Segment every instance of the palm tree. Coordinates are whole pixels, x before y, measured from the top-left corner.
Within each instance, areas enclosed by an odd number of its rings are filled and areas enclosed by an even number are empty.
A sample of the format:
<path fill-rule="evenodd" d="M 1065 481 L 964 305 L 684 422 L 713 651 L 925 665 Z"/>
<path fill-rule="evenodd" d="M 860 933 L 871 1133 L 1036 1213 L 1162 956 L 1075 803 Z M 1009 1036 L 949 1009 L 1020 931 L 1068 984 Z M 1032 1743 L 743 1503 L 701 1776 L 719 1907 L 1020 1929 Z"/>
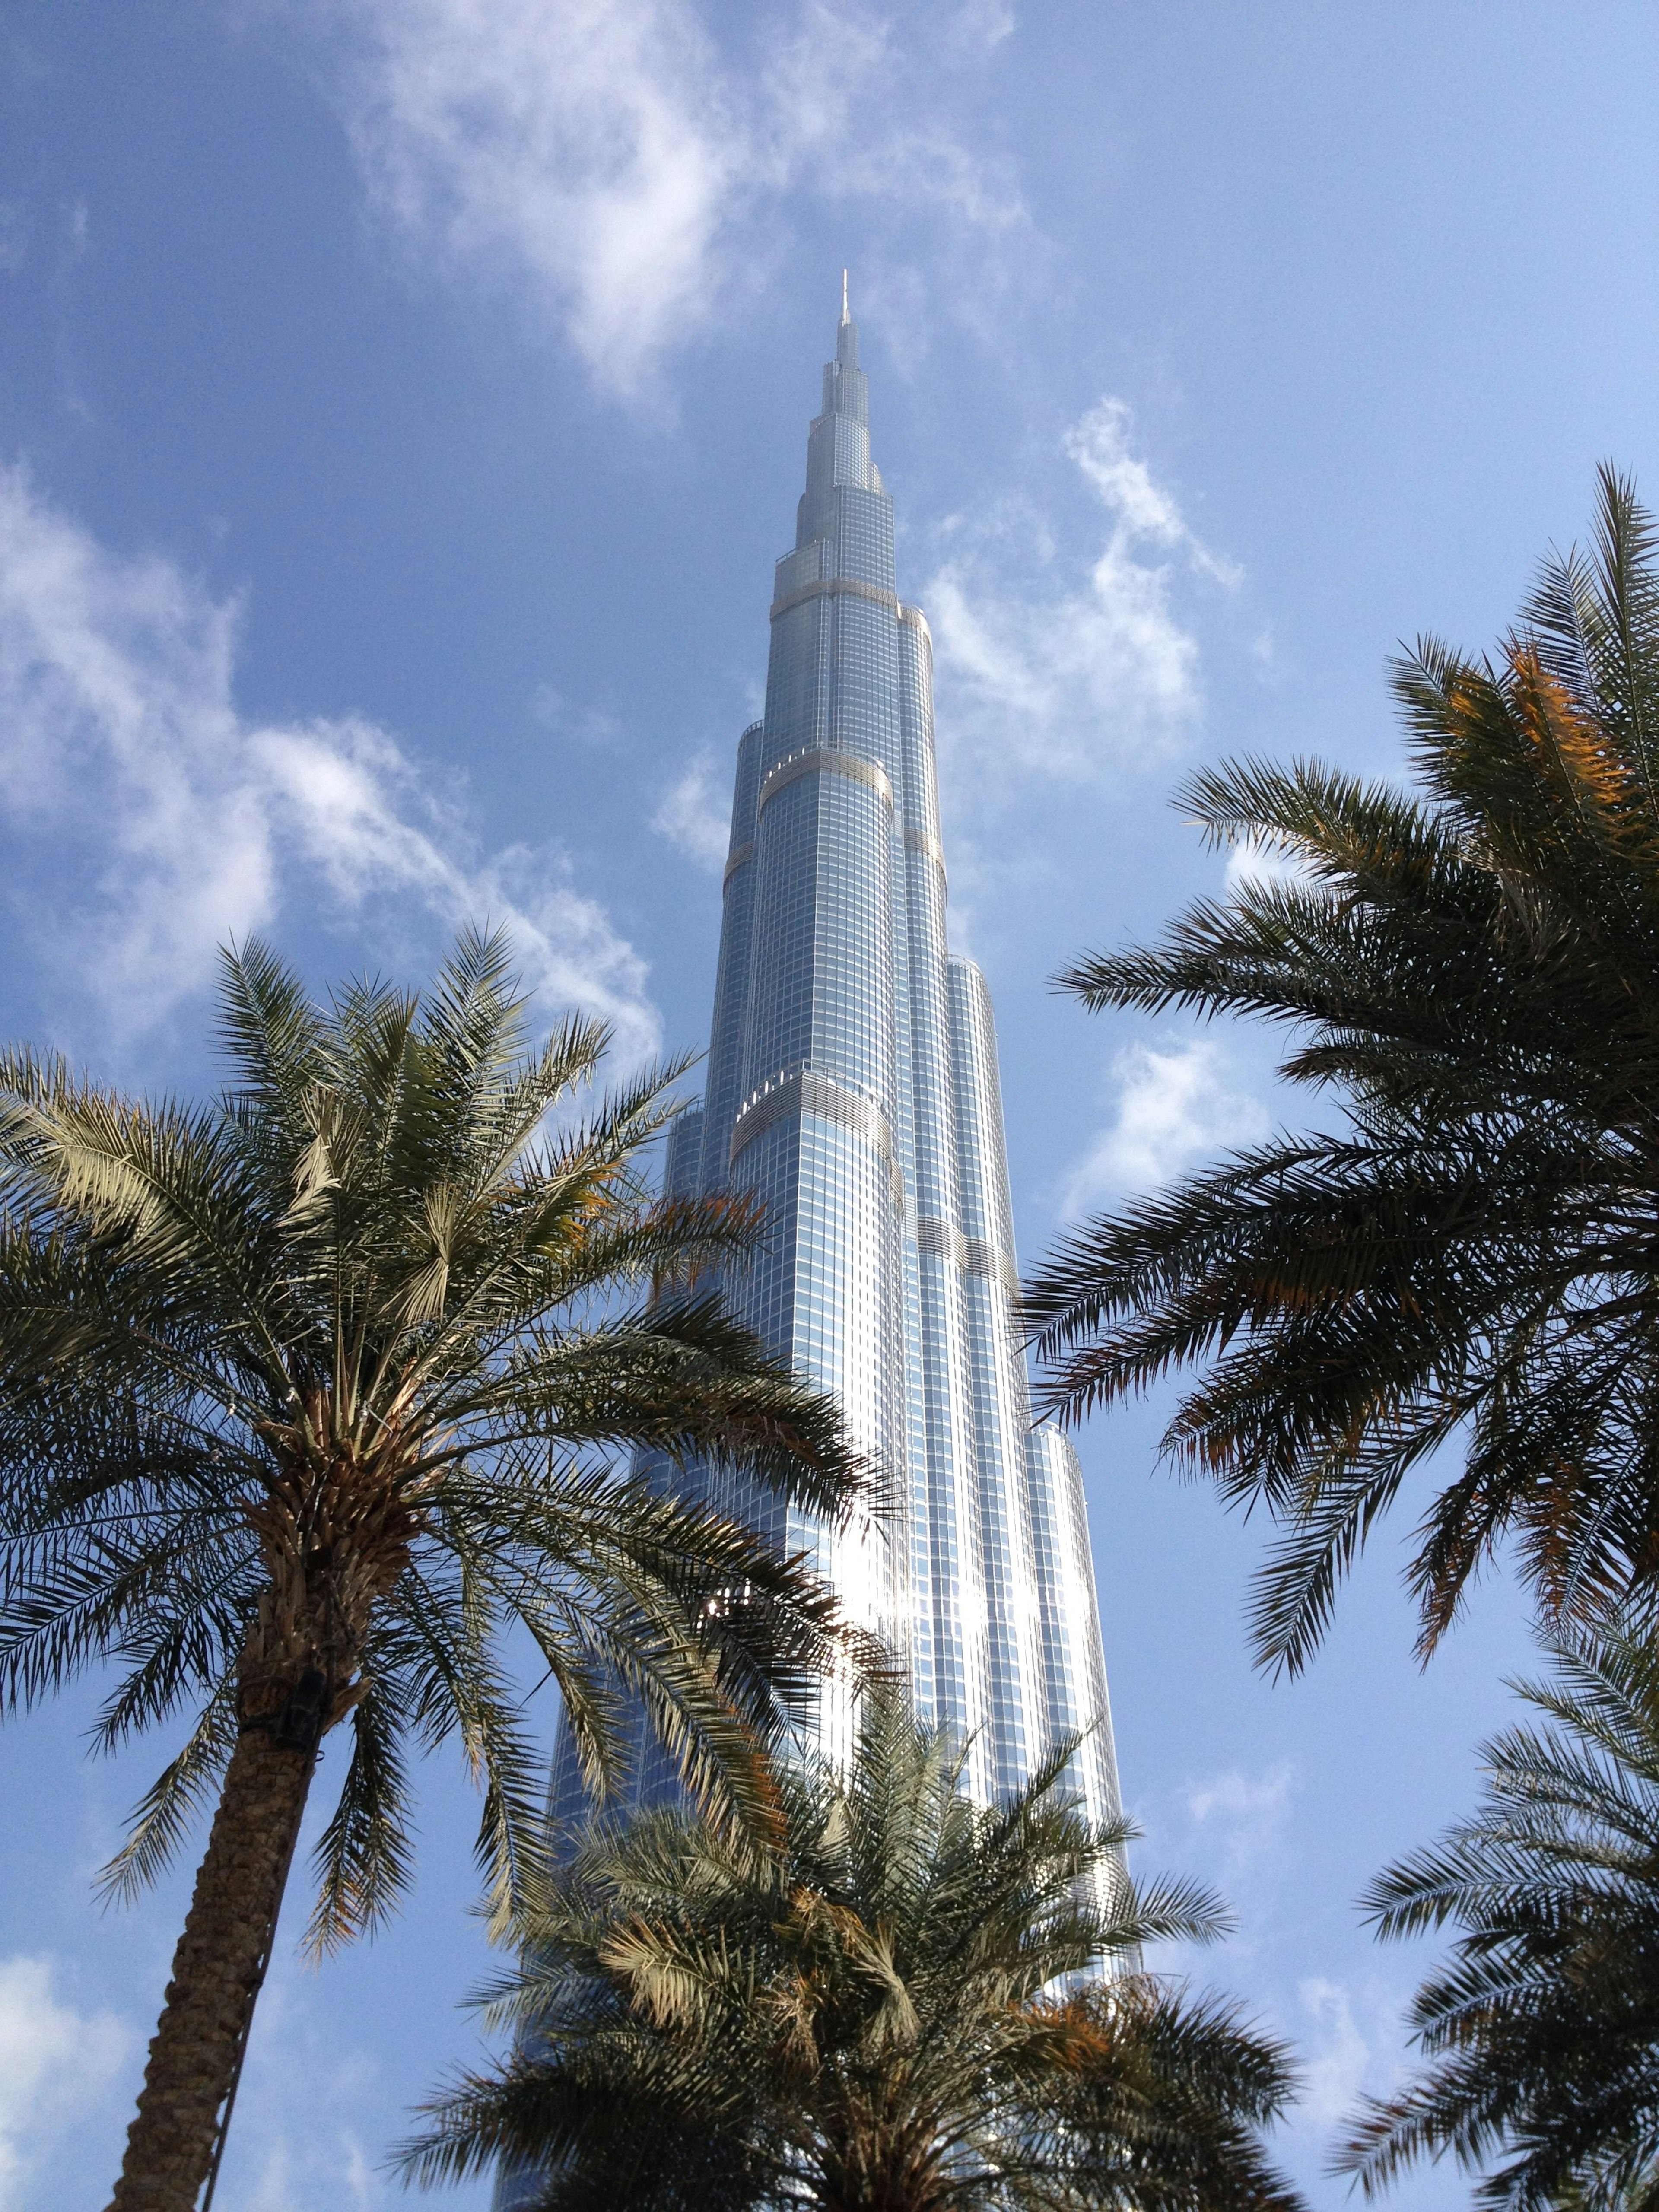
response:
<path fill-rule="evenodd" d="M 1659 2205 L 1659 1650 L 1651 1636 L 1624 1623 L 1598 1643 L 1578 1635 L 1553 1641 L 1554 1681 L 1519 1690 L 1553 1725 L 1514 1729 L 1483 1748 L 1488 1778 L 1482 1808 L 1436 1845 L 1385 1872 L 1363 1902 L 1383 1936 L 1406 1938 L 1452 1922 L 1461 1929 L 1451 1963 L 1419 1991 L 1410 2019 L 1431 2066 L 1400 2095 L 1370 2106 L 1344 2149 L 1340 2164 L 1375 2195 L 1419 2158 L 1450 2154 L 1471 2169 L 1504 2159 L 1474 2193 L 1477 2203 L 1523 2212 L 1651 2212 Z"/>
<path fill-rule="evenodd" d="M 975 1808 L 961 1795 L 962 1757 L 915 1724 L 891 1682 L 868 1692 L 849 1768 L 815 1756 L 779 1771 L 785 1838 L 781 1853 L 758 1854 L 680 1809 L 592 1830 L 526 1888 L 525 1964 L 483 2000 L 488 2022 L 517 2031 L 514 2055 L 426 2108 L 434 2124 L 401 2155 L 405 2178 L 454 2181 L 503 2161 L 545 2212 L 1267 2212 L 1299 2202 L 1267 2166 L 1257 2135 L 1291 2094 L 1286 2055 L 1214 2002 L 1195 2002 L 1139 1970 L 1139 1945 L 1158 1936 L 1209 1937 L 1224 1923 L 1215 1902 L 1184 1884 L 1133 1889 L 1122 1869 L 1123 1824 L 1093 1829 L 1068 1800 L 1064 1744 L 1003 1809 Z M 1112 1959 L 1129 1970 L 1097 1979 Z"/>
<path fill-rule="evenodd" d="M 1594 550 L 1552 557 L 1496 660 L 1473 661 L 1427 638 L 1394 672 L 1422 790 L 1412 796 L 1315 764 L 1242 764 L 1199 775 L 1181 797 L 1213 844 L 1261 846 L 1290 863 L 1180 917 L 1161 946 L 1085 958 L 1060 981 L 1090 1006 L 1258 1015 L 1291 1032 L 1285 1079 L 1334 1094 L 1340 1118 L 1332 1133 L 1279 1136 L 1073 1234 L 1039 1271 L 1028 1293 L 1049 1408 L 1073 1416 L 1188 1364 L 1206 1365 L 1165 1433 L 1167 1452 L 1217 1482 L 1226 1499 L 1265 1505 L 1282 1533 L 1258 1585 L 1254 1629 L 1264 1660 L 1297 1668 L 1322 1635 L 1338 1582 L 1412 1469 L 1455 1439 L 1462 1462 L 1426 1512 L 1410 1572 L 1425 1655 L 1446 1630 L 1481 1561 L 1509 1543 L 1547 1618 L 1577 1621 L 1659 1577 L 1659 589 L 1653 526 L 1627 483 L 1604 469 Z"/>
<path fill-rule="evenodd" d="M 669 1071 L 641 1076 L 578 1124 L 568 1100 L 601 1061 L 605 1030 L 574 1018 L 528 1053 L 501 939 L 465 936 L 427 998 L 359 984 L 321 1011 L 270 953 L 254 945 L 224 957 L 220 1032 L 233 1083 L 214 1105 L 137 1104 L 20 1050 L 0 1054 L 0 1688 L 9 1705 L 37 1700 L 92 1663 L 119 1662 L 97 1730 L 102 1745 L 191 1711 L 189 1738 L 146 1797 L 106 1883 L 125 1896 L 159 1872 L 201 1804 L 217 1802 L 112 2204 L 188 2212 L 204 2181 L 253 2006 L 322 1736 L 349 1719 L 352 1754 L 322 1840 L 311 1944 L 324 1951 L 386 1916 L 410 1876 L 409 1756 L 454 1736 L 484 1793 L 478 1851 L 499 1922 L 538 1820 L 541 1772 L 499 1645 L 507 1626 L 527 1630 L 560 1692 L 593 1785 L 617 1776 L 630 1698 L 641 1699 L 704 1804 L 750 1827 L 773 1816 L 760 1744 L 823 1666 L 848 1656 L 830 1596 L 735 1522 L 617 1463 L 629 1445 L 746 1469 L 823 1515 L 848 1511 L 862 1480 L 834 1407 L 798 1383 L 692 1285 L 696 1269 L 752 1247 L 757 1222 L 744 1207 L 652 1202 L 640 1177 L 641 1149 L 672 1113 Z"/>

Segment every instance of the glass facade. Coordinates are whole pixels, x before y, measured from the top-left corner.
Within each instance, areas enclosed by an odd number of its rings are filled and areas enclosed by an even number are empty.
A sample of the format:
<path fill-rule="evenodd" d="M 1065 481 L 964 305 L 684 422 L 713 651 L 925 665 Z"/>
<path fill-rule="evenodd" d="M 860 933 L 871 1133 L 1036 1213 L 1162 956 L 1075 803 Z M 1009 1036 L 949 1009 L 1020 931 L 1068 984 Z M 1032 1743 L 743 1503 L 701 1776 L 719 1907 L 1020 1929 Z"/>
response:
<path fill-rule="evenodd" d="M 769 1232 L 763 1256 L 726 1285 L 732 1304 L 770 1346 L 842 1401 L 859 1447 L 889 1473 L 908 1510 L 859 1532 L 830 1531 L 760 1495 L 734 1501 L 782 1542 L 814 1556 L 854 1616 L 908 1656 L 918 1712 L 971 1742 L 968 1787 L 988 1803 L 1019 1786 L 1055 1736 L 1089 1728 L 1074 1780 L 1091 1814 L 1115 1814 L 1118 1795 L 1098 1618 L 1079 1463 L 1060 1431 L 1033 1427 L 1015 1308 L 1017 1274 L 992 1006 L 980 970 L 948 951 L 933 744 L 931 639 L 924 616 L 896 596 L 891 504 L 872 458 L 856 325 L 843 319 L 810 436 L 794 547 L 776 563 L 765 714 L 739 740 L 705 1100 L 673 1130 L 665 1181 L 678 1194 L 742 1188 L 764 1199 Z M 582 1797 L 568 1744 L 562 1741 L 554 1767 L 554 1818 L 579 1814 Z M 823 1691 L 818 1734 L 832 1753 L 845 1747 L 849 1717 L 841 1690 Z M 634 1786 L 643 1799 L 670 1786 L 659 1758 L 646 1754 Z"/>

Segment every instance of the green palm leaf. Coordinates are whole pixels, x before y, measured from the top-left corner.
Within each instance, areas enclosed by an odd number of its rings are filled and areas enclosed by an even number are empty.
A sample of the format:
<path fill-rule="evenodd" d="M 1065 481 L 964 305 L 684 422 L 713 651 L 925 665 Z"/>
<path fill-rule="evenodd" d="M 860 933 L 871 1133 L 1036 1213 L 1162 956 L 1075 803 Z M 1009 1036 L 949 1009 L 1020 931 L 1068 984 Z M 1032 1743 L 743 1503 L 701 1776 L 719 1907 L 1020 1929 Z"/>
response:
<path fill-rule="evenodd" d="M 1487 1789 L 1481 1809 L 1437 1843 L 1386 1871 L 1362 1902 L 1382 1936 L 1402 1939 L 1452 1924 L 1460 1930 L 1451 1960 L 1419 1990 L 1409 2020 L 1428 2065 L 1399 2095 L 1368 2106 L 1343 2148 L 1340 2166 L 1374 2195 L 1422 2159 L 1451 2155 L 1469 2169 L 1491 2168 L 1474 2192 L 1477 2203 L 1521 2212 L 1638 2212 L 1659 2185 L 1659 1654 L 1647 1625 L 1625 1624 L 1601 1640 L 1558 1638 L 1553 1680 L 1519 1688 L 1548 1725 L 1512 1729 L 1484 1748 Z"/>
<path fill-rule="evenodd" d="M 1482 1564 L 1502 1551 L 1519 1563 L 1548 1619 L 1583 1622 L 1659 1578 L 1659 585 L 1654 528 L 1626 483 L 1604 470 L 1594 549 L 1553 558 L 1494 661 L 1474 662 L 1424 638 L 1394 671 L 1419 788 L 1401 793 L 1315 763 L 1237 763 L 1194 776 L 1179 800 L 1217 848 L 1252 841 L 1296 864 L 1288 880 L 1254 880 L 1177 918 L 1159 945 L 1085 958 L 1060 980 L 1088 1005 L 1264 1018 L 1286 1032 L 1285 1079 L 1326 1093 L 1340 1110 L 1328 1133 L 1275 1138 L 1073 1234 L 1027 1286 L 1048 1410 L 1073 1418 L 1184 1368 L 1199 1370 L 1164 1437 L 1169 1455 L 1278 1524 L 1254 1609 L 1255 1646 L 1266 1663 L 1299 1668 L 1321 1638 L 1342 1577 L 1410 1474 L 1450 1448 L 1463 1458 L 1425 1515 L 1410 1574 L 1425 1654 L 1447 1630 Z"/>
<path fill-rule="evenodd" d="M 757 1832 L 775 1817 L 760 1753 L 805 1708 L 823 1669 L 862 1656 L 805 1561 L 778 1557 L 715 1498 L 674 1501 L 629 1465 L 635 1450 L 709 1467 L 716 1492 L 756 1484 L 831 1522 L 866 1508 L 869 1485 L 833 1406 L 805 1388 L 695 1285 L 712 1264 L 741 1266 L 763 1232 L 752 1208 L 654 1199 L 643 1151 L 676 1112 L 677 1062 L 596 1097 L 607 1033 L 575 1017 L 532 1046 L 502 938 L 469 933 L 424 996 L 361 981 L 319 1007 L 270 951 L 252 943 L 224 956 L 218 1027 L 230 1083 L 212 1105 L 131 1101 L 27 1050 L 0 1051 L 0 1710 L 38 1702 L 89 1666 L 114 1670 L 97 1727 L 105 1748 L 183 1712 L 195 1718 L 186 1745 L 143 1800 L 106 1887 L 125 1897 L 160 1873 L 207 1804 L 218 1805 L 128 2162 L 164 2203 L 191 2204 L 266 1950 L 320 1735 L 349 1718 L 355 1747 L 320 1844 L 311 1943 L 325 1949 L 381 1921 L 410 1879 L 411 1753 L 454 1738 L 481 1789 L 480 1867 L 500 1925 L 538 1850 L 545 1768 L 508 1675 L 503 1639 L 526 1628 L 565 1701 L 590 1780 L 600 1789 L 623 1767 L 641 1706 L 711 1816 Z"/>
<path fill-rule="evenodd" d="M 1211 1939 L 1224 1923 L 1214 1899 L 1180 1881 L 1138 1890 L 1123 1872 L 1124 1825 L 1092 1828 L 1065 1796 L 1066 1743 L 1006 1807 L 979 1809 L 961 1796 L 961 1750 L 915 1727 L 895 1685 L 866 1696 L 856 1748 L 845 1770 L 817 1758 L 778 1769 L 781 1850 L 763 1855 L 685 1812 L 659 1811 L 622 1828 L 600 1823 L 526 1887 L 524 1963 L 479 2000 L 487 2023 L 514 2033 L 514 2054 L 494 2071 L 470 2074 L 426 2110 L 431 2124 L 401 2159 L 408 2179 L 459 2180 L 499 2163 L 538 2175 L 544 2212 L 623 2203 L 639 2212 L 879 2206 L 893 2211 L 1290 2212 L 1298 2200 L 1267 2164 L 1259 2137 L 1291 2094 L 1285 2054 L 1212 2000 L 1196 2000 L 1139 1970 L 1139 1947 L 1154 1938 Z"/>

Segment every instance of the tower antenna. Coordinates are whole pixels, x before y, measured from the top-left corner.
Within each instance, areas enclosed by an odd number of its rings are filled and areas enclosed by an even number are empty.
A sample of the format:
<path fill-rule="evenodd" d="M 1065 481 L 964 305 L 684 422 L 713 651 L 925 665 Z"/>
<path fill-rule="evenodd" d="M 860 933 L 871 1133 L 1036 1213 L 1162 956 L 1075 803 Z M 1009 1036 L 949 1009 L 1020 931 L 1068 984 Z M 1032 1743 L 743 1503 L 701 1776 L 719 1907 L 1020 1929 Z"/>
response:
<path fill-rule="evenodd" d="M 850 322 L 850 314 L 848 306 L 848 271 L 843 269 L 843 292 L 841 320 L 843 325 Z"/>

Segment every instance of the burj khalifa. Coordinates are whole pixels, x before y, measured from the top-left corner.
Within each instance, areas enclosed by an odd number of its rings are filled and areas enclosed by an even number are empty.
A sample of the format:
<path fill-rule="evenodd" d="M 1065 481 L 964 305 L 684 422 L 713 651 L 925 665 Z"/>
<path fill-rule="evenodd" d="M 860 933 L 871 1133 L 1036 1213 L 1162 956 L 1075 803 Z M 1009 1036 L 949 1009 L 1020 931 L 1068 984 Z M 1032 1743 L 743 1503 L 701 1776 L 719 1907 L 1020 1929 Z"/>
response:
<path fill-rule="evenodd" d="M 674 1195 L 743 1189 L 764 1202 L 764 1254 L 726 1286 L 730 1304 L 771 1348 L 841 1401 L 858 1445 L 886 1474 L 903 1508 L 854 1530 L 830 1529 L 764 1496 L 742 1506 L 785 1547 L 813 1557 L 849 1612 L 908 1662 L 917 1715 L 969 1746 L 964 1786 L 988 1804 L 1018 1788 L 1055 1740 L 1085 1732 L 1071 1778 L 1084 1810 L 1098 1820 L 1116 1815 L 1118 1790 L 1096 1593 L 1079 1462 L 1059 1429 L 1032 1425 L 1017 1305 L 1018 1282 L 993 1011 L 983 975 L 946 946 L 947 881 L 936 785 L 930 631 L 923 613 L 896 593 L 892 503 L 871 453 L 867 384 L 846 300 L 809 441 L 793 547 L 775 565 L 764 714 L 739 739 L 705 1097 L 672 1130 L 665 1181 Z M 554 1820 L 580 1811 L 576 1763 L 568 1741 L 555 1757 Z M 848 1741 L 845 1691 L 824 1686 L 818 1736 L 832 1756 Z M 654 1796 L 666 1778 L 646 1759 L 635 1787 Z"/>

